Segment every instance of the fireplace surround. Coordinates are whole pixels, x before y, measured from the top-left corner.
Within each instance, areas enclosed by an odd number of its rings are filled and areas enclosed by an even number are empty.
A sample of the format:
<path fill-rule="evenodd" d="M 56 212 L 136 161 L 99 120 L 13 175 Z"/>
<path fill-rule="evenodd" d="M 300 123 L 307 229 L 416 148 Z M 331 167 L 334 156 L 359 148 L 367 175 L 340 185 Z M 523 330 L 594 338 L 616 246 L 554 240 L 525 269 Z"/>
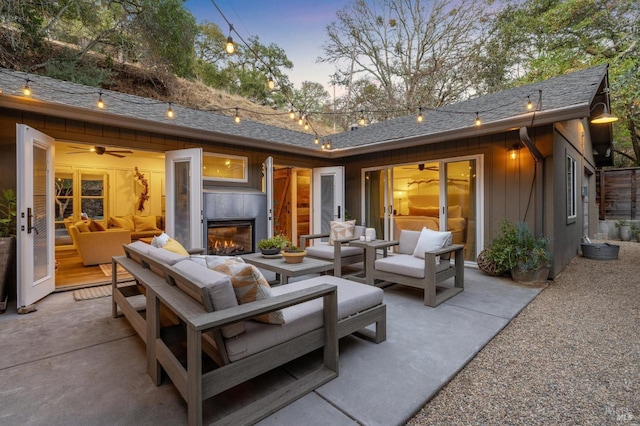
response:
<path fill-rule="evenodd" d="M 207 247 L 207 254 L 222 254 L 233 255 L 251 253 L 255 252 L 257 241 L 267 237 L 267 215 L 266 194 L 252 189 L 232 188 L 220 188 L 207 188 L 203 194 L 203 213 L 204 237 Z"/>

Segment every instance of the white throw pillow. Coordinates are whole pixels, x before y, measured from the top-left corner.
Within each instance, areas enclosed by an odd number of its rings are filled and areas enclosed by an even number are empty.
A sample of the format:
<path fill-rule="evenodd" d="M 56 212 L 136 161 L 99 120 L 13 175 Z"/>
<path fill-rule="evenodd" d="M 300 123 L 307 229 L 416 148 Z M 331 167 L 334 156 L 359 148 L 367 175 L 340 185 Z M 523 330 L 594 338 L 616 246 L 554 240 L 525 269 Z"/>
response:
<path fill-rule="evenodd" d="M 452 243 L 452 233 L 448 231 L 444 232 L 434 231 L 424 227 L 422 230 L 415 248 L 413 254 L 416 257 L 424 259 L 424 252 L 431 251 L 446 247 Z"/>
<path fill-rule="evenodd" d="M 168 242 L 170 238 L 167 234 L 163 232 L 158 236 L 154 236 L 152 240 L 151 245 L 158 248 L 163 248 Z"/>

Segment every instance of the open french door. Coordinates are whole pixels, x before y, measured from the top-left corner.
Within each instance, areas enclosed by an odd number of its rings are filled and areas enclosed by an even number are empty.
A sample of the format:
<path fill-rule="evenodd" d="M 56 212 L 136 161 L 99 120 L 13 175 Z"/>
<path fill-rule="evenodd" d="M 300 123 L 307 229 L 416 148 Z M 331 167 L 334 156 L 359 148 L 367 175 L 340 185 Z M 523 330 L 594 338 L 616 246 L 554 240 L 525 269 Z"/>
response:
<path fill-rule="evenodd" d="M 16 155 L 17 163 L 17 304 L 18 308 L 26 307 L 35 303 L 55 290 L 54 219 L 54 139 L 25 125 L 17 124 Z"/>
<path fill-rule="evenodd" d="M 313 209 L 313 233 L 328 233 L 330 230 L 330 221 L 340 221 L 344 220 L 345 214 L 344 208 L 345 202 L 345 193 L 344 189 L 345 185 L 344 170 L 344 166 L 336 166 L 334 167 L 325 167 L 313 169 L 312 189 Z"/>
<path fill-rule="evenodd" d="M 274 190 L 273 185 L 274 174 L 274 170 L 273 157 L 269 156 L 266 159 L 263 165 L 264 173 L 264 191 L 266 192 L 267 202 L 267 237 L 270 238 L 274 236 L 274 211 L 273 204 L 274 198 L 273 194 Z"/>
<path fill-rule="evenodd" d="M 165 171 L 166 183 L 165 187 L 166 233 L 179 242 L 186 248 L 198 248 L 203 247 L 203 214 L 202 201 L 203 197 L 202 162 L 202 149 L 198 148 L 188 149 L 165 152 Z"/>

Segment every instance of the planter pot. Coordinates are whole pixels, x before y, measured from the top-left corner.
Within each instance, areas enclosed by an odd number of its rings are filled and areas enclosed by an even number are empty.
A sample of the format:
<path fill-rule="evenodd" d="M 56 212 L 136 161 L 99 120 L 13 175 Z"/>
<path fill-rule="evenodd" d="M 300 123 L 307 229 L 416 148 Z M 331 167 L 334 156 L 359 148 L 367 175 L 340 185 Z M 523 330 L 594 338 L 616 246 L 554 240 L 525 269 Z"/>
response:
<path fill-rule="evenodd" d="M 286 263 L 294 264 L 299 263 L 301 263 L 306 255 L 306 251 L 301 251 L 303 252 L 282 252 L 282 254 Z"/>
<path fill-rule="evenodd" d="M 581 243 L 581 249 L 584 257 L 589 259 L 602 260 L 614 260 L 618 258 L 618 255 L 620 246 L 606 243 L 602 244 L 592 243 Z"/>
<path fill-rule="evenodd" d="M 271 249 L 265 249 L 261 250 L 261 252 L 263 255 L 272 256 L 279 254 L 281 250 L 280 248 L 273 248 Z"/>
<path fill-rule="evenodd" d="M 630 241 L 632 237 L 631 226 L 629 225 L 623 225 L 619 227 L 620 236 L 621 240 L 626 241 Z"/>
<path fill-rule="evenodd" d="M 15 237 L 5 237 L 0 239 L 0 311 L 5 310 L 2 309 L 7 297 L 8 292 L 7 291 L 9 276 L 9 272 L 14 261 L 15 253 Z"/>
<path fill-rule="evenodd" d="M 530 284 L 546 282 L 549 272 L 549 268 L 542 268 L 534 270 L 523 270 L 518 267 L 516 267 L 511 270 L 512 279 L 519 282 L 524 283 Z"/>

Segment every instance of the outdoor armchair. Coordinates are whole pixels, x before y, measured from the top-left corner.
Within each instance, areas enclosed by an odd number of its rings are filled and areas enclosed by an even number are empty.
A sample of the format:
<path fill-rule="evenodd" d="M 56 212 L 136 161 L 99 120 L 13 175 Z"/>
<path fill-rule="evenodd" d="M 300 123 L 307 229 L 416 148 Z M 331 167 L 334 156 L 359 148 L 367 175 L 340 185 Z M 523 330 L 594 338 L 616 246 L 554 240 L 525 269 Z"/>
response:
<path fill-rule="evenodd" d="M 304 235 L 300 237 L 300 246 L 306 248 L 307 256 L 334 262 L 334 276 L 342 277 L 342 267 L 364 261 L 364 252 L 362 248 L 349 246 L 349 241 L 358 240 L 363 235 L 366 228 L 363 226 L 354 226 L 353 237 L 333 239 L 333 246 L 321 239 L 329 238 L 331 234 L 327 233 Z M 307 241 L 311 241 L 314 243 L 307 248 Z"/>

